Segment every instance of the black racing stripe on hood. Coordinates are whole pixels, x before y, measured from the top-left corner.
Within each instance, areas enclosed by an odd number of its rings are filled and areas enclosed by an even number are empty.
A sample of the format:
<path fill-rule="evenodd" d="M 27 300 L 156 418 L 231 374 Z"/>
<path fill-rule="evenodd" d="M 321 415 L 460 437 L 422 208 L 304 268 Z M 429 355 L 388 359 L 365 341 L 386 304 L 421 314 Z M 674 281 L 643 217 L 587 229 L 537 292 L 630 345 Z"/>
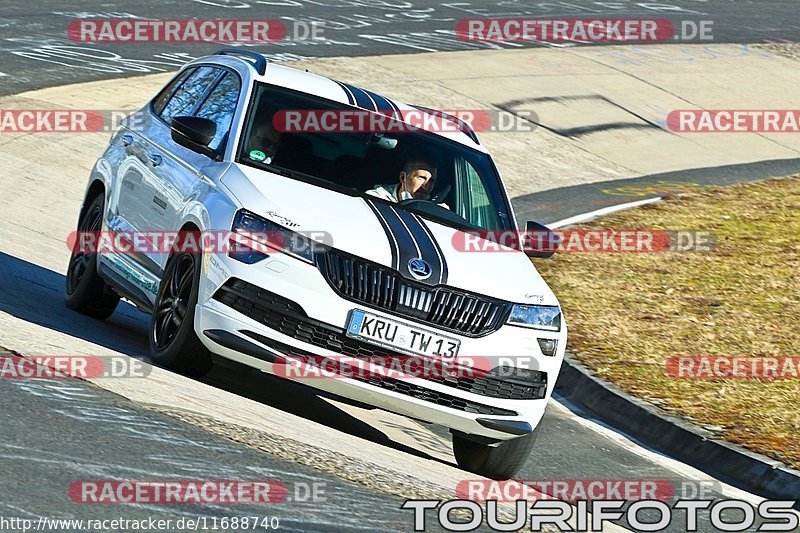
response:
<path fill-rule="evenodd" d="M 400 118 L 396 113 L 395 109 L 389 100 L 378 94 L 370 91 L 365 91 L 373 100 L 376 104 L 380 113 L 389 116 L 396 118 Z"/>
<path fill-rule="evenodd" d="M 420 217 L 386 203 L 370 200 L 366 200 L 378 218 L 386 234 L 392 250 L 392 267 L 404 277 L 430 285 L 445 284 L 447 280 L 447 268 L 443 253 L 425 224 Z M 421 279 L 412 275 L 409 266 L 409 262 L 415 259 L 423 259 L 430 267 L 431 272 L 429 277 Z"/>
<path fill-rule="evenodd" d="M 399 270 L 399 258 L 400 254 L 398 241 L 394 234 L 392 229 L 384 215 L 378 207 L 378 203 L 367 199 L 366 201 L 367 205 L 371 208 L 383 228 L 390 246 L 392 256 L 391 267 L 395 270 Z"/>
<path fill-rule="evenodd" d="M 397 117 L 402 120 L 403 114 L 397 104 L 392 101 L 391 99 L 383 97 L 385 98 L 385 99 L 395 111 Z"/>
<path fill-rule="evenodd" d="M 348 99 L 349 104 L 354 105 L 355 105 L 355 98 L 351 90 L 349 89 L 347 85 L 343 83 L 336 80 L 332 80 L 336 83 L 342 88 L 346 95 Z"/>
<path fill-rule="evenodd" d="M 404 227 L 410 231 L 416 243 L 420 253 L 417 257 L 421 258 L 427 262 L 431 268 L 431 275 L 425 280 L 419 280 L 425 283 L 432 285 L 442 284 L 446 282 L 447 274 L 447 267 L 441 250 L 426 225 L 420 217 L 408 211 L 392 207 L 397 216 L 402 220 Z M 401 269 L 408 270 L 407 263 L 401 263 Z"/>
<path fill-rule="evenodd" d="M 439 284 L 446 284 L 448 279 L 448 269 L 445 257 L 441 247 L 434 237 L 430 229 L 422 218 L 418 215 L 413 213 L 409 213 L 416 219 L 419 225 L 425 232 L 436 253 L 441 266 L 440 269 L 440 275 Z"/>
<path fill-rule="evenodd" d="M 377 107 L 375 103 L 365 91 L 359 88 L 345 83 L 345 87 L 351 91 L 354 96 L 356 100 L 356 105 L 360 108 L 373 111 L 378 111 Z"/>
<path fill-rule="evenodd" d="M 396 254 L 393 250 L 393 268 L 405 276 L 410 277 L 407 267 L 409 261 L 416 258 L 420 257 L 420 251 L 412 232 L 406 228 L 393 207 L 388 204 L 381 202 L 371 202 L 377 211 L 378 217 L 387 224 L 383 227 L 387 233 L 387 237 L 391 243 L 393 240 L 397 245 Z"/>

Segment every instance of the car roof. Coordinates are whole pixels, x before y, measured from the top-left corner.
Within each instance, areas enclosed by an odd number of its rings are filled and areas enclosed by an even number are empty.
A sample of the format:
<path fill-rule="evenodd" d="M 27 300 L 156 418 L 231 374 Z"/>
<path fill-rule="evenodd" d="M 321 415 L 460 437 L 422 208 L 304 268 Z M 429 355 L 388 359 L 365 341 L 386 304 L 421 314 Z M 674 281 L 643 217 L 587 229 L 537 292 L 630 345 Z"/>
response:
<path fill-rule="evenodd" d="M 215 63 L 234 68 L 239 71 L 247 70 L 253 80 L 301 92 L 346 105 L 402 119 L 410 111 L 438 116 L 449 124 L 444 131 L 436 131 L 432 133 L 486 153 L 487 151 L 469 125 L 455 117 L 443 112 L 420 106 L 413 106 L 356 86 L 316 74 L 267 61 L 264 55 L 242 50 L 226 50 L 213 55 L 194 60 L 189 64 L 206 63 Z M 407 125 L 409 120 L 403 120 Z"/>

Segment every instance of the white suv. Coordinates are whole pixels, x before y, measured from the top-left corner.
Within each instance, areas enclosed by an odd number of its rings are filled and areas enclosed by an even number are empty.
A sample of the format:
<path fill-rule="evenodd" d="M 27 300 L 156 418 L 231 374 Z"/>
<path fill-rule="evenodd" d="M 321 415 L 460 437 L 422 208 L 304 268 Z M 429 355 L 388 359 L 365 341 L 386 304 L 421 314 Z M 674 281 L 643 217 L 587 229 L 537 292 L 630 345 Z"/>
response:
<path fill-rule="evenodd" d="M 289 360 L 325 356 L 378 370 L 380 357 L 415 357 L 457 364 L 477 359 L 496 363 L 476 374 L 389 376 L 356 373 L 322 379 L 291 377 L 326 392 L 451 429 L 456 462 L 469 471 L 499 479 L 512 477 L 527 459 L 562 363 L 568 333 L 557 300 L 524 252 L 496 245 L 493 253 L 468 253 L 458 248 L 459 235 L 476 231 L 480 242 L 491 237 L 482 231 L 515 232 L 517 228 L 510 202 L 492 158 L 471 129 L 454 117 L 444 117 L 457 128 L 440 132 L 399 128 L 396 133 L 275 130 L 275 114 L 291 110 L 376 113 L 400 122 L 415 108 L 342 82 L 266 62 L 262 55 L 239 51 L 225 51 L 190 62 L 143 108 L 120 126 L 92 170 L 78 225 L 79 231 L 141 235 L 130 253 L 97 254 L 74 250 L 65 284 L 68 307 L 100 319 L 110 316 L 122 296 L 151 314 L 150 343 L 152 360 L 165 367 L 195 374 L 209 370 L 214 355 L 274 373 Z M 222 232 L 277 235 L 294 245 L 278 250 L 236 245 L 226 253 L 196 253 L 141 245 L 158 232 Z M 423 158 L 435 166 L 427 196 L 391 197 L 406 162 Z"/>

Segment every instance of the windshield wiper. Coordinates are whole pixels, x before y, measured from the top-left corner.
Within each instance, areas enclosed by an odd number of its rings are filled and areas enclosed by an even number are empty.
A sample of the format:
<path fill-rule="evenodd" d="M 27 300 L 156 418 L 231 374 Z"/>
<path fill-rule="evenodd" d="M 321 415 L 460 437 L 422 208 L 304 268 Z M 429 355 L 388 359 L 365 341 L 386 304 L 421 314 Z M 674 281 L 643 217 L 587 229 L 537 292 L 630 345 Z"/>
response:
<path fill-rule="evenodd" d="M 425 209 L 421 209 L 409 204 L 395 204 L 397 208 L 403 209 L 425 217 L 442 224 L 462 231 L 480 231 L 484 229 L 472 224 L 461 216 L 447 209 L 436 204 L 425 205 Z M 440 211 L 442 215 L 437 214 L 436 211 Z"/>
<path fill-rule="evenodd" d="M 289 169 L 282 167 L 275 166 L 270 164 L 262 163 L 264 167 L 271 172 L 285 176 L 286 177 L 293 178 L 297 177 L 295 173 Z"/>

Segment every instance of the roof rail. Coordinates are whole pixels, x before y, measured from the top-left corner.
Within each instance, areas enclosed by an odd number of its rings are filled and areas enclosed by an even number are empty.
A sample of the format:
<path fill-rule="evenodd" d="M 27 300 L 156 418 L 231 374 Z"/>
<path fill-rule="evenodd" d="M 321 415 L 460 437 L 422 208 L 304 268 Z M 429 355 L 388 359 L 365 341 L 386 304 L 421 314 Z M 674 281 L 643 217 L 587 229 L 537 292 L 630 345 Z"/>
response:
<path fill-rule="evenodd" d="M 470 126 L 463 120 L 451 114 L 423 106 L 412 105 L 412 107 L 424 112 L 447 119 L 457 124 L 461 132 L 465 134 L 477 144 L 481 144 L 477 136 Z"/>
<path fill-rule="evenodd" d="M 248 50 L 228 49 L 224 49 L 216 52 L 214 55 L 231 56 L 245 56 L 255 61 L 255 68 L 259 75 L 264 75 L 266 71 L 268 60 L 262 55 Z"/>

